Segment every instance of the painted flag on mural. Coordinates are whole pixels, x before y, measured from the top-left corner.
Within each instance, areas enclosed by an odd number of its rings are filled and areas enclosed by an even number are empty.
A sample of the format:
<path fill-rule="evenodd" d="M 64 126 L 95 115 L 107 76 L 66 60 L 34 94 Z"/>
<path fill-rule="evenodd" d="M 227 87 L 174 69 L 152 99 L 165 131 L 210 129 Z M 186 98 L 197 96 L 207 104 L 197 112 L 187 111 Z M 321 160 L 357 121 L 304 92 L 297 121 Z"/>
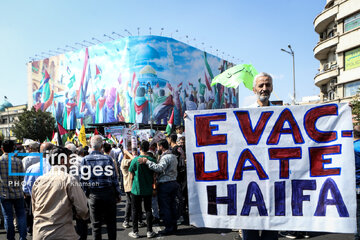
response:
<path fill-rule="evenodd" d="M 79 134 L 78 138 L 83 147 L 87 146 L 86 135 L 85 128 L 84 124 L 82 124 Z"/>
<path fill-rule="evenodd" d="M 80 84 L 78 91 L 79 94 L 77 95 L 78 99 L 77 97 L 77 101 L 80 105 L 81 100 L 80 95 L 82 94 L 80 94 L 82 90 L 85 77 L 86 73 L 86 69 L 88 64 L 89 56 L 88 48 L 86 48 L 85 51 L 85 56 L 83 68 Z"/>
<path fill-rule="evenodd" d="M 75 73 L 69 80 L 69 81 L 68 85 L 67 85 L 69 89 L 73 87 L 73 85 L 75 82 Z"/>
<path fill-rule="evenodd" d="M 173 108 L 172 113 L 167 125 L 166 130 L 167 135 L 170 135 L 172 131 L 174 120 L 174 110 Z"/>
<path fill-rule="evenodd" d="M 207 70 L 211 80 L 214 78 L 212 71 L 207 59 L 207 54 L 208 53 L 204 52 L 204 56 L 205 66 Z"/>
<path fill-rule="evenodd" d="M 250 64 L 240 64 L 228 69 L 222 73 L 218 75 L 212 80 L 211 85 L 212 86 L 218 83 L 221 84 L 226 87 L 236 88 L 242 82 L 245 86 L 247 88 L 252 91 L 254 77 L 258 74 L 257 70 Z"/>
<path fill-rule="evenodd" d="M 209 79 L 208 78 L 206 72 L 205 73 L 205 82 L 207 87 L 209 91 L 213 91 L 212 90 Z"/>
<path fill-rule="evenodd" d="M 49 85 L 50 76 L 46 69 L 45 71 L 44 78 L 42 80 L 40 84 L 39 90 L 37 90 L 42 92 L 42 102 L 45 103 L 50 97 L 51 92 L 50 91 L 50 83 Z"/>
<path fill-rule="evenodd" d="M 97 66 L 99 65 L 95 65 L 96 69 L 95 79 L 100 80 L 101 80 L 101 69 Z"/>

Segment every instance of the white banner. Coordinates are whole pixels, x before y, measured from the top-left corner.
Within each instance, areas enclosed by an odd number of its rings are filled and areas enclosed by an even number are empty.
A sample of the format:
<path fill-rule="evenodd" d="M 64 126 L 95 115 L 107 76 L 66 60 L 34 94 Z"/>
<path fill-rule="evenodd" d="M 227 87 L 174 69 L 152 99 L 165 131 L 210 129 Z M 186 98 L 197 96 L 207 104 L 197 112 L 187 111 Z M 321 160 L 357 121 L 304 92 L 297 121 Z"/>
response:
<path fill-rule="evenodd" d="M 322 105 L 287 106 L 273 107 L 188 111 L 185 119 L 190 223 L 198 227 L 270 230 L 317 231 L 348 233 L 356 233 L 356 214 L 355 169 L 353 144 L 351 110 L 347 104 L 328 104 Z"/>

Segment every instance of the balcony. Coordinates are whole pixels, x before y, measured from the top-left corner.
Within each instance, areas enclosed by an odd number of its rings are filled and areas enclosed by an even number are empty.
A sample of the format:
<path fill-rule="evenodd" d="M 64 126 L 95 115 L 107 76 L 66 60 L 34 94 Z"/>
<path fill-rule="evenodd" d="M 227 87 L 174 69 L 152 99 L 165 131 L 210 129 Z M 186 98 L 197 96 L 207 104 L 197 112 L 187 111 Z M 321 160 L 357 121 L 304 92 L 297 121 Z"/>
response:
<path fill-rule="evenodd" d="M 330 63 L 328 63 L 324 65 L 324 69 L 317 74 L 314 79 L 315 85 L 319 87 L 324 84 L 325 84 L 331 79 L 338 76 L 339 74 L 339 70 L 337 64 L 330 65 Z"/>
<path fill-rule="evenodd" d="M 320 33 L 324 31 L 331 22 L 335 21 L 337 13 L 338 13 L 338 5 L 336 5 L 332 7 L 328 9 L 327 9 L 322 12 L 315 18 L 314 23 L 314 27 L 316 32 L 320 34 Z"/>
<path fill-rule="evenodd" d="M 327 39 L 318 43 L 315 47 L 313 51 L 314 51 L 314 55 L 316 59 L 321 60 L 326 59 L 328 54 L 331 50 L 331 47 L 333 47 L 337 45 L 339 41 L 338 36 L 336 33 L 335 36 Z"/>

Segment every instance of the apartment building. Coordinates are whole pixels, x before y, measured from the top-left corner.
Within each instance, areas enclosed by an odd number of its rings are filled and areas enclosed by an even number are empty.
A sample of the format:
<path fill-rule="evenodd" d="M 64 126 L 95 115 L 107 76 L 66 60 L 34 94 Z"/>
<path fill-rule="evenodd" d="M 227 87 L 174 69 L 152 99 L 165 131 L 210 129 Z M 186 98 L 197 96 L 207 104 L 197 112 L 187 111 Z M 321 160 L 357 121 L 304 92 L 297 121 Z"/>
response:
<path fill-rule="evenodd" d="M 315 32 L 319 34 L 319 41 L 313 50 L 315 58 L 320 61 L 319 71 L 314 78 L 315 85 L 320 88 L 320 98 L 322 102 L 347 102 L 351 100 L 357 92 L 360 86 L 360 0 L 327 0 L 324 9 L 315 19 L 314 24 Z"/>

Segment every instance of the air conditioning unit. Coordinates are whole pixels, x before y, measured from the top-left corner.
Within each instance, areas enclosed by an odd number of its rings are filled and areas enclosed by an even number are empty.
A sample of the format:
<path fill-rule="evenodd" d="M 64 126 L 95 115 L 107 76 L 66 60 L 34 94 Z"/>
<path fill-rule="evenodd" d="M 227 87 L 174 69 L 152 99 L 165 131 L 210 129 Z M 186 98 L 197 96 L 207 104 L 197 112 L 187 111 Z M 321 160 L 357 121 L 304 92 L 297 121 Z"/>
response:
<path fill-rule="evenodd" d="M 329 87 L 332 88 L 334 88 L 337 83 L 337 79 L 331 79 L 329 83 Z"/>

